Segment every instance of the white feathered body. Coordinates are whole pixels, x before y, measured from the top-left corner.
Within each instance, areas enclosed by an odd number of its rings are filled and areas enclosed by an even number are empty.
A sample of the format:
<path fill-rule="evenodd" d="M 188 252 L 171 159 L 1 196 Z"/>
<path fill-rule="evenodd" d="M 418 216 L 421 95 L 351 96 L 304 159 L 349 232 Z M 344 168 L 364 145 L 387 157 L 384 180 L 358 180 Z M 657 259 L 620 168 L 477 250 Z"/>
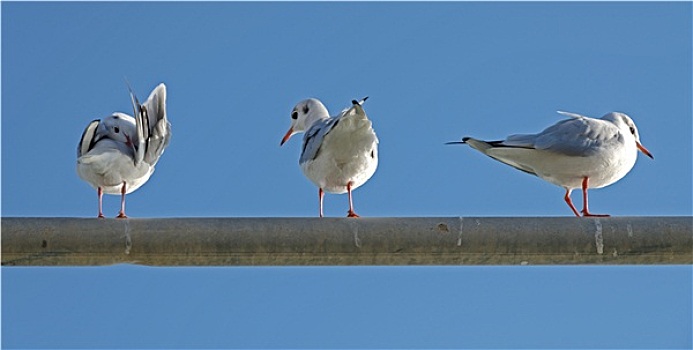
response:
<path fill-rule="evenodd" d="M 470 138 L 464 139 L 470 146 L 497 160 L 534 175 L 554 184 L 569 189 L 581 188 L 583 179 L 589 178 L 589 188 L 600 188 L 615 183 L 626 175 L 633 167 L 637 158 L 637 132 L 631 119 L 622 113 L 610 113 L 599 119 L 590 118 L 571 114 L 573 119 L 564 120 L 538 134 L 513 135 L 502 141 L 488 142 Z"/>
<path fill-rule="evenodd" d="M 146 183 L 154 171 L 154 167 L 163 153 L 170 140 L 171 134 L 171 127 L 166 117 L 166 89 L 164 84 L 160 84 L 153 91 L 145 103 L 140 105 L 132 93 L 133 103 L 138 120 L 124 113 L 116 113 L 101 120 L 94 120 L 85 129 L 77 149 L 77 172 L 80 177 L 96 189 L 101 188 L 105 194 L 120 194 L 125 183 L 126 194 L 136 190 Z"/>
<path fill-rule="evenodd" d="M 359 187 L 372 177 L 378 167 L 378 140 L 371 122 L 364 113 L 348 113 L 339 117 L 338 122 L 324 137 L 318 151 L 313 159 L 307 159 L 300 161 L 301 169 L 308 179 L 326 192 L 339 194 L 347 192 L 346 183 L 351 182 L 351 190 Z M 309 130 L 304 137 L 310 137 L 311 131 Z"/>
<path fill-rule="evenodd" d="M 96 189 L 101 187 L 104 193 L 113 194 L 120 194 L 124 182 L 126 185 L 126 193 L 131 193 L 146 183 L 154 171 L 154 167 L 144 161 L 136 165 L 134 159 L 134 149 L 126 143 L 108 138 L 104 138 L 96 142 L 92 149 L 77 159 L 77 172 L 80 177 Z M 130 129 L 135 130 L 135 119 L 119 112 L 118 117 L 120 130 Z"/>

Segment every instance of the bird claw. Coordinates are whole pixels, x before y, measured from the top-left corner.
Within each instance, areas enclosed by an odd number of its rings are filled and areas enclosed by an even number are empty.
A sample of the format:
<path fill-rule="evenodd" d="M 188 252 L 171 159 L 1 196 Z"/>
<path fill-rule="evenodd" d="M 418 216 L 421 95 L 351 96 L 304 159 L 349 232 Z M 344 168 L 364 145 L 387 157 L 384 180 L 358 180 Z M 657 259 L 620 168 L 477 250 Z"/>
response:
<path fill-rule="evenodd" d="M 598 214 L 584 213 L 583 211 L 583 217 L 610 217 L 610 215 L 608 214 Z"/>

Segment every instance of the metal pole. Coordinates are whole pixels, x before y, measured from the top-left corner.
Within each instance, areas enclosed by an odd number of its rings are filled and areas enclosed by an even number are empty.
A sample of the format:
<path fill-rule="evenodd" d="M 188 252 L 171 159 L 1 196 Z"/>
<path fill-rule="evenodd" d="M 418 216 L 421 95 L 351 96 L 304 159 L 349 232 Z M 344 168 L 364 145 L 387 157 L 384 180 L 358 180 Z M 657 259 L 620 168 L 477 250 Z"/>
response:
<path fill-rule="evenodd" d="M 423 217 L 417 218 L 178 218 L 152 219 L 40 218 L 2 218 L 2 266 L 92 266 L 124 263 L 159 266 L 209 266 L 372 265 L 491 265 L 560 264 L 693 264 L 693 217 L 632 217 L 598 218 L 547 217 L 542 218 L 464 217 Z"/>

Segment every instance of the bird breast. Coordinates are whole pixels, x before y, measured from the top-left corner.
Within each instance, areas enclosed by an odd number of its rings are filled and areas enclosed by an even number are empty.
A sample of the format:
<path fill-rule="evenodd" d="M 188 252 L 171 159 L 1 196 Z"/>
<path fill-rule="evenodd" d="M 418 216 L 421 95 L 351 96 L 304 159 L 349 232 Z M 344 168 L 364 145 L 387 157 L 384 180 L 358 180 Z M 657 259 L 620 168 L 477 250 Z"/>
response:
<path fill-rule="evenodd" d="M 345 118 L 331 131 L 326 135 L 315 159 L 302 162 L 301 167 L 305 175 L 317 186 L 330 193 L 346 193 L 346 183 L 351 182 L 352 189 L 357 188 L 365 183 L 375 172 L 378 162 L 378 140 L 372 127 L 371 122 L 366 119 L 355 119 Z"/>

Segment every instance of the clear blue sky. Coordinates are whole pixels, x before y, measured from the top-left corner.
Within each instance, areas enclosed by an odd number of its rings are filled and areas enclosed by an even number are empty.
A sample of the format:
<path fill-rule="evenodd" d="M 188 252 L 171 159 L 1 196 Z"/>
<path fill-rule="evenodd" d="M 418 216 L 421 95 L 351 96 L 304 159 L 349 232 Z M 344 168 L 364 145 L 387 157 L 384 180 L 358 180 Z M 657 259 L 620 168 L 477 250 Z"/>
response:
<path fill-rule="evenodd" d="M 317 189 L 303 176 L 298 165 L 300 137 L 279 148 L 295 102 L 308 97 L 319 97 L 333 114 L 350 104 L 351 99 L 371 96 L 365 106 L 380 139 L 380 165 L 372 180 L 354 192 L 355 210 L 363 216 L 571 216 L 562 189 L 487 158 L 467 147 L 443 145 L 466 135 L 495 140 L 510 134 L 537 132 L 561 119 L 557 109 L 598 117 L 613 110 L 628 113 L 639 127 L 642 143 L 656 156 L 654 161 L 641 156 L 631 173 L 614 185 L 590 192 L 590 210 L 619 216 L 692 215 L 692 3 L 104 3 L 2 3 L 2 215 L 91 217 L 97 214 L 96 192 L 75 174 L 76 146 L 86 123 L 116 111 L 131 112 L 125 78 L 143 100 L 160 81 L 168 86 L 168 114 L 173 130 L 172 141 L 149 182 L 128 197 L 127 212 L 131 217 L 232 217 L 317 216 Z M 8 348 L 289 347 L 379 348 L 383 347 L 570 348 L 691 348 L 691 267 L 285 268 L 152 268 L 118 266 L 102 268 L 2 268 L 2 344 Z M 346 216 L 346 195 L 326 195 L 325 215 Z M 111 218 L 118 213 L 119 197 L 105 196 L 104 213 Z"/>

